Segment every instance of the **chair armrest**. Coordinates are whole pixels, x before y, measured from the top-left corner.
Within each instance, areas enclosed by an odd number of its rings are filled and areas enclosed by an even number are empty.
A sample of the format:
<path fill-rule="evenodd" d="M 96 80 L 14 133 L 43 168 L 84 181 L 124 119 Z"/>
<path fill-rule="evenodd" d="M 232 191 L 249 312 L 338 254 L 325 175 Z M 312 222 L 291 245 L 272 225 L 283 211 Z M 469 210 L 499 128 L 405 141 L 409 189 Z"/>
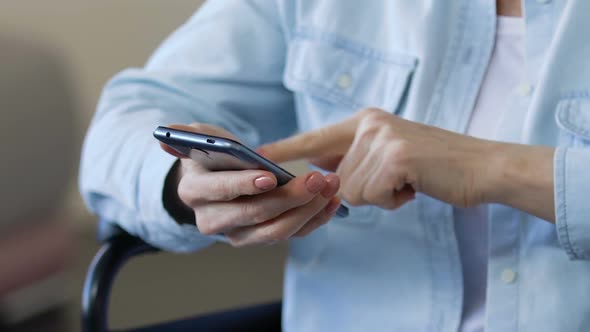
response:
<path fill-rule="evenodd" d="M 99 224 L 98 238 L 103 244 L 93 259 L 91 263 L 85 279 L 82 297 L 82 332 L 103 332 L 108 331 L 108 307 L 111 287 L 120 268 L 130 259 L 141 254 L 153 252 L 157 252 L 159 250 L 142 241 L 142 240 L 127 233 L 117 226 L 107 221 L 101 220 Z"/>

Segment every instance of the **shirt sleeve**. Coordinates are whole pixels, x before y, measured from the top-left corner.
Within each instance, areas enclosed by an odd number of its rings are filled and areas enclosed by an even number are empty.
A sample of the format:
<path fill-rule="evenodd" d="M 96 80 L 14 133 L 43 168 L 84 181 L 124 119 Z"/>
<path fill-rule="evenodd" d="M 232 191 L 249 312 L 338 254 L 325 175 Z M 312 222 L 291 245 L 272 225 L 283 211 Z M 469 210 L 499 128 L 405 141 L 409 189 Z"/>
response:
<path fill-rule="evenodd" d="M 116 223 L 129 232 L 162 249 L 179 252 L 193 251 L 215 242 L 215 237 L 204 237 L 193 225 L 180 225 L 169 215 L 163 206 L 162 197 L 165 178 L 176 159 L 161 150 L 152 133 L 157 126 L 179 123 L 203 122 L 223 127 L 237 136 L 248 145 L 254 146 L 289 135 L 296 129 L 292 94 L 285 89 L 281 80 L 285 59 L 286 47 L 279 14 L 273 2 L 265 0 L 219 0 L 208 2 L 187 22 L 168 38 L 153 55 L 144 68 L 126 70 L 114 77 L 105 87 L 84 143 L 80 171 L 80 190 L 85 201 L 91 210 L 105 220 Z"/>
<path fill-rule="evenodd" d="M 559 240 L 571 259 L 590 260 L 590 202 L 588 198 L 590 191 L 590 149 L 570 148 L 561 147 L 556 150 L 554 161 L 555 181 L 555 198 L 556 222 Z"/>

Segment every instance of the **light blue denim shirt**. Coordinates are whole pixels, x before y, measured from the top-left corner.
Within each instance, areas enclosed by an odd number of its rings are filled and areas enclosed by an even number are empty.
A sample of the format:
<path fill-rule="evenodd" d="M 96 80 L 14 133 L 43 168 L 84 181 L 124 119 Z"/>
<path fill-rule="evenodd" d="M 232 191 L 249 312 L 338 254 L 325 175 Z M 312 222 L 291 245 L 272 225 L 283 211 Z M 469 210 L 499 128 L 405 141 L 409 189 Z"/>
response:
<path fill-rule="evenodd" d="M 216 241 L 200 234 L 194 226 L 176 224 L 162 206 L 163 181 L 175 159 L 163 152 L 151 135 L 156 126 L 174 123 L 207 122 L 227 128 L 252 147 L 341 120 L 363 107 L 375 106 L 412 120 L 464 133 L 493 49 L 496 13 L 494 0 L 321 0 L 220 0 L 208 2 L 158 49 L 144 68 L 125 70 L 107 84 L 85 142 L 81 168 L 81 191 L 91 210 L 155 245 L 173 251 L 193 251 Z M 508 98 L 510 110 L 505 113 L 497 140 L 555 146 L 555 189 L 556 225 L 508 207 L 495 205 L 490 207 L 486 331 L 590 331 L 590 0 L 525 0 L 527 81 Z M 416 200 L 393 212 L 371 207 L 353 208 L 348 219 L 335 219 L 306 238 L 291 241 L 284 288 L 284 330 L 291 331 L 456 331 L 460 323 L 462 304 L 462 275 L 451 206 L 419 194 Z"/>

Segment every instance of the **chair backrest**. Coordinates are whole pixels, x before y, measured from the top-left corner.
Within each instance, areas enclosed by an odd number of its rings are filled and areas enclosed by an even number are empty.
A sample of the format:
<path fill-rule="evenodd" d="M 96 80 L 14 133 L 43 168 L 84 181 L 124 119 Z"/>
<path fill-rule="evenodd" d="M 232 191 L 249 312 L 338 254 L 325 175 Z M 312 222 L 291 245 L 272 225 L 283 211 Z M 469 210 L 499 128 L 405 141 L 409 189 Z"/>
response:
<path fill-rule="evenodd" d="M 135 256 L 150 252 L 157 252 L 158 250 L 144 242 L 140 239 L 130 235 L 113 223 L 103 220 L 99 221 L 98 234 L 99 239 L 103 245 L 93 259 L 88 270 L 82 293 L 82 331 L 87 332 L 108 332 L 108 311 L 111 287 L 119 270 L 127 261 Z"/>
<path fill-rule="evenodd" d="M 137 238 L 130 235 L 114 224 L 106 221 L 100 221 L 98 233 L 103 245 L 94 258 L 89 269 L 84 286 L 82 300 L 82 332 L 108 332 L 108 307 L 111 288 L 119 269 L 130 259 L 144 253 L 158 251 Z M 222 332 L 245 331 L 276 332 L 281 330 L 281 317 L 282 305 L 280 301 L 270 303 L 240 308 L 173 321 L 161 323 L 141 328 L 135 328 L 131 331 L 192 331 Z"/>

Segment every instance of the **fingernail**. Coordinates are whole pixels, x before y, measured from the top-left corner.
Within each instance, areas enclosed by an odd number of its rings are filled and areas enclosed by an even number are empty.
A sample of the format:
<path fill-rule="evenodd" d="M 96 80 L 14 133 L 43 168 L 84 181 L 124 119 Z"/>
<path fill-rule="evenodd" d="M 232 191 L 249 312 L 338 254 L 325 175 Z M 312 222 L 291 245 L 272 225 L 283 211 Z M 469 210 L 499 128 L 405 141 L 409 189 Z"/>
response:
<path fill-rule="evenodd" d="M 314 194 L 316 194 L 320 192 L 324 187 L 326 183 L 322 175 L 318 173 L 313 173 L 306 181 L 306 187 L 308 191 Z"/>
<path fill-rule="evenodd" d="M 327 183 L 326 187 L 324 189 L 321 194 L 325 198 L 330 198 L 334 196 L 338 192 L 340 181 L 339 182 L 339 177 L 333 174 L 330 174 L 325 177 Z"/>
<path fill-rule="evenodd" d="M 271 189 L 275 187 L 275 182 L 272 178 L 265 176 L 257 178 L 254 181 L 255 186 L 259 189 L 263 190 L 267 190 Z"/>
<path fill-rule="evenodd" d="M 324 209 L 325 212 L 330 215 L 334 214 L 340 205 L 340 204 L 339 200 L 331 200 L 330 202 Z"/>

